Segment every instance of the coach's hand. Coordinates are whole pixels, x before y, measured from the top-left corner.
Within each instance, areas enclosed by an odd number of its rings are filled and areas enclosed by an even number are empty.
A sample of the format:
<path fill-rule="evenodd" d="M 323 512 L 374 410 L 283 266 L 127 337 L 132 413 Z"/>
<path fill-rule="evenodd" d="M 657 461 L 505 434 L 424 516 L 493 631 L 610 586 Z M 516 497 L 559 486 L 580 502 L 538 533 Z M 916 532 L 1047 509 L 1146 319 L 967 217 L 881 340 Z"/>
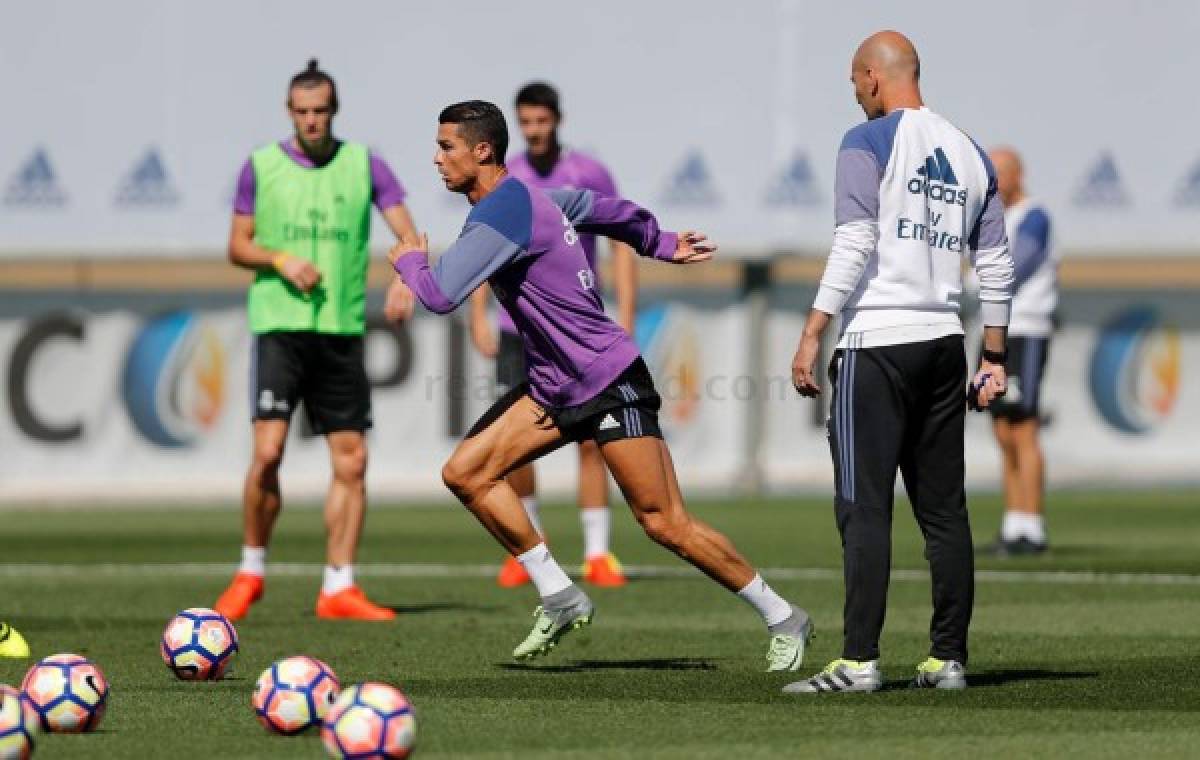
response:
<path fill-rule="evenodd" d="M 815 367 L 820 351 L 820 336 L 805 333 L 801 339 L 792 363 L 792 378 L 793 384 L 798 393 L 805 397 L 817 397 L 820 393 L 820 386 L 815 371 Z"/>
<path fill-rule="evenodd" d="M 711 260 L 718 248 L 716 244 L 708 240 L 705 234 L 693 231 L 679 232 L 677 245 L 672 258 L 672 263 L 683 264 L 699 263 Z"/>
<path fill-rule="evenodd" d="M 309 292 L 321 281 L 321 274 L 310 261 L 297 257 L 283 254 L 275 258 L 274 266 L 281 276 L 304 294 Z"/>
<path fill-rule="evenodd" d="M 973 379 L 969 391 L 968 402 L 972 409 L 981 410 L 988 408 L 995 399 L 1003 396 L 1006 392 L 1007 378 L 1003 364 L 996 364 L 983 359 L 978 370 Z"/>
<path fill-rule="evenodd" d="M 384 309 L 384 316 L 393 323 L 401 323 L 411 318 L 415 307 L 415 297 L 411 290 L 400 277 L 396 275 L 390 284 L 386 294 Z"/>

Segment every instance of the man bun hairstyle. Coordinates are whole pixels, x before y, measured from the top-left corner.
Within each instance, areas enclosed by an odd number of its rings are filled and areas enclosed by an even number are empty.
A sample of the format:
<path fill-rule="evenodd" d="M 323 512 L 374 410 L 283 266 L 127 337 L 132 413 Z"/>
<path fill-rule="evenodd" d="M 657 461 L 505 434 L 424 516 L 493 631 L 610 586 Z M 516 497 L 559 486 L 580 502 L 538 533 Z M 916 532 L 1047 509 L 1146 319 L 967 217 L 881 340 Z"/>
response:
<path fill-rule="evenodd" d="M 533 81 L 523 86 L 517 93 L 515 101 L 515 106 L 540 106 L 549 109 L 557 118 L 561 118 L 559 95 L 556 89 L 551 85 L 543 81 Z"/>
<path fill-rule="evenodd" d="M 439 116 L 439 124 L 456 124 L 460 134 L 472 147 L 480 143 L 485 142 L 492 146 L 493 162 L 500 166 L 504 166 L 509 137 L 506 123 L 503 113 L 494 103 L 478 100 L 472 100 L 458 103 L 448 106 L 442 110 Z"/>
<path fill-rule="evenodd" d="M 335 113 L 338 109 L 338 96 L 335 82 L 328 73 L 319 68 L 318 59 L 312 57 L 308 62 L 306 68 L 292 77 L 288 89 L 288 100 L 290 104 L 290 92 L 297 87 L 306 88 L 313 88 L 327 83 L 331 90 L 331 108 Z"/>

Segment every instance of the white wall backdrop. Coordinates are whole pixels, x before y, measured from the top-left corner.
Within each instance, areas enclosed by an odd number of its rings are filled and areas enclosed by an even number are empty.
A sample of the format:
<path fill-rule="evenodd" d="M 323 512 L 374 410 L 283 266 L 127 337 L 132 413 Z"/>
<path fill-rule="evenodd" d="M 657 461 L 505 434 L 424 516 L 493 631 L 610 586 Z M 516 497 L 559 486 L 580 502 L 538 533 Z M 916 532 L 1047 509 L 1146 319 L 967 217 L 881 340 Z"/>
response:
<path fill-rule="evenodd" d="M 1004 3 L 767 1 L 756 3 L 614 0 L 599 5 L 532 0 L 385 3 L 381 2 L 116 0 L 94 3 L 45 0 L 8 5 L 0 32 L 0 88 L 5 94 L 4 148 L 0 153 L 0 255 L 154 255 L 197 252 L 221 255 L 235 174 L 252 147 L 289 134 L 283 106 L 285 83 L 314 54 L 338 80 L 343 104 L 336 131 L 376 147 L 408 186 L 418 223 L 443 243 L 456 234 L 464 208 L 441 189 L 430 164 L 436 113 L 449 102 L 478 97 L 509 105 L 516 88 L 531 78 L 547 78 L 564 92 L 565 138 L 610 163 L 625 194 L 660 210 L 669 226 L 705 224 L 735 252 L 758 255 L 777 248 L 821 249 L 828 242 L 833 158 L 841 133 L 861 118 L 848 83 L 849 55 L 867 33 L 890 26 L 911 34 L 923 55 L 925 94 L 931 104 L 986 144 L 1011 143 L 1026 153 L 1031 190 L 1050 201 L 1062 245 L 1094 254 L 1193 250 L 1200 230 L 1200 102 L 1192 94 L 1194 73 L 1200 66 L 1200 4 L 1186 0 L 1089 2 L 1013 0 Z"/>

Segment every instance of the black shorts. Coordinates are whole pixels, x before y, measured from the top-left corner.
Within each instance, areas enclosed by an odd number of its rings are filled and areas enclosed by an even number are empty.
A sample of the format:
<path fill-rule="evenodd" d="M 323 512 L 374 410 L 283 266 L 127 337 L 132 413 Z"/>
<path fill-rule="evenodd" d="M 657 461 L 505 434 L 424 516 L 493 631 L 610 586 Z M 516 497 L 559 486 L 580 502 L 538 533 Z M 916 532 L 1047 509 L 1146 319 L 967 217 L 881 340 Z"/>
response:
<path fill-rule="evenodd" d="M 498 350 L 496 360 L 496 377 L 499 388 L 502 392 L 518 387 L 527 381 L 523 341 L 519 335 L 501 329 L 499 333 Z"/>
<path fill-rule="evenodd" d="M 254 336 L 254 352 L 251 363 L 253 420 L 289 420 L 297 404 L 302 401 L 313 433 L 322 434 L 348 430 L 365 431 L 372 426 L 370 389 L 364 363 L 364 339 L 355 335 L 331 335 L 305 331 L 264 333 Z"/>
<path fill-rule="evenodd" d="M 658 421 L 661 399 L 654 387 L 652 378 L 643 360 L 639 357 L 599 394 L 580 405 L 545 409 L 548 420 L 553 422 L 568 441 L 577 442 L 592 440 L 602 444 L 618 440 L 649 436 L 663 438 Z M 486 428 L 518 400 L 530 392 L 528 382 L 524 381 L 503 395 L 473 426 L 467 437 L 471 437 Z"/>
<path fill-rule="evenodd" d="M 993 416 L 1016 422 L 1037 418 L 1040 414 L 1040 392 L 1048 351 L 1049 337 L 1009 336 L 1008 341 L 1008 357 L 1005 363 L 1008 387 L 1004 396 L 990 404 Z"/>

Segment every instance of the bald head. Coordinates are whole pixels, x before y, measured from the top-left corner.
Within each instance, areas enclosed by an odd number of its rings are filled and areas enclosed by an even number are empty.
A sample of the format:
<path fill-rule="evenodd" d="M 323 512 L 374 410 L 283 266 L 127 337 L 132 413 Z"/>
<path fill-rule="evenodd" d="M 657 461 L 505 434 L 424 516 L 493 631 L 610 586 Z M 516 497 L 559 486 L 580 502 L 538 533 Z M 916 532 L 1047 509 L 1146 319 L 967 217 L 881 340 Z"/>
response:
<path fill-rule="evenodd" d="M 920 107 L 922 103 L 919 90 L 920 62 L 915 46 L 906 36 L 895 31 L 885 30 L 873 34 L 860 44 L 852 60 L 852 76 L 858 101 L 869 118 L 877 118 L 897 108 Z"/>
<path fill-rule="evenodd" d="M 1023 165 L 1019 155 L 1012 147 L 997 147 L 988 152 L 996 173 L 997 191 L 1006 206 L 1011 206 L 1025 196 L 1023 184 Z"/>

